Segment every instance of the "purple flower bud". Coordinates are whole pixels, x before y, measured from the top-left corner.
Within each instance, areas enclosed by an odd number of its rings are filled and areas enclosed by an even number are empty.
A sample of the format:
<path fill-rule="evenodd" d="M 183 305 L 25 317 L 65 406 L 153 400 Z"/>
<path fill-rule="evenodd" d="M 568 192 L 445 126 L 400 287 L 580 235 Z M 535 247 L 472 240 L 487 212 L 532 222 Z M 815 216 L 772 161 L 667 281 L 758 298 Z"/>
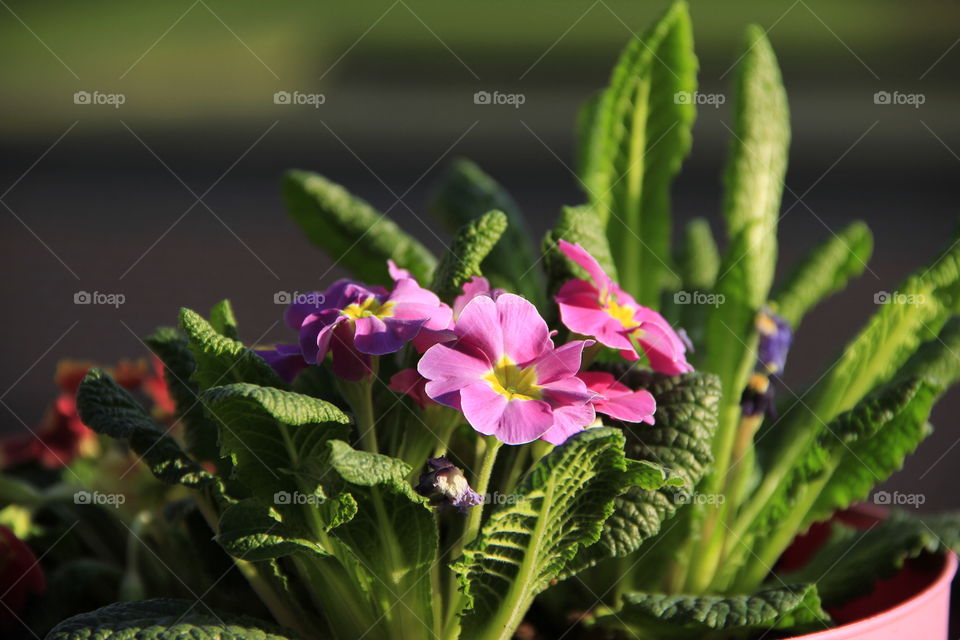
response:
<path fill-rule="evenodd" d="M 752 375 L 741 397 L 741 407 L 743 417 L 754 417 L 766 414 L 772 418 L 775 417 L 775 407 L 773 402 L 774 394 L 774 387 L 770 378 L 763 373 L 758 372 Z"/>
<path fill-rule="evenodd" d="M 788 322 L 782 317 L 772 312 L 768 309 L 764 309 L 758 314 L 756 323 L 759 334 L 758 357 L 757 369 L 768 374 L 778 374 L 783 371 L 788 353 L 792 340 L 792 330 Z"/>
<path fill-rule="evenodd" d="M 425 472 L 421 474 L 419 483 L 416 488 L 417 492 L 431 499 L 431 504 L 442 507 L 455 507 L 465 514 L 468 508 L 483 504 L 483 498 L 469 486 L 468 482 L 461 469 L 457 467 L 444 457 L 428 459 Z"/>

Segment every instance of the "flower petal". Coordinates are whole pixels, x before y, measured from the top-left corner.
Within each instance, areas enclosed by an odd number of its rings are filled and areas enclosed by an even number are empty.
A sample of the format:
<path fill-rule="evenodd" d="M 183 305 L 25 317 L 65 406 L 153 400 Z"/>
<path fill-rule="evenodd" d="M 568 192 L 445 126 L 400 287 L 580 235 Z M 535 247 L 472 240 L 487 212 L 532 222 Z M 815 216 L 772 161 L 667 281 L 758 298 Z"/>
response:
<path fill-rule="evenodd" d="M 503 351 L 514 363 L 521 365 L 532 361 L 540 356 L 544 351 L 552 346 L 547 325 L 533 304 L 520 296 L 510 293 L 499 296 L 495 302 L 502 329 Z"/>
<path fill-rule="evenodd" d="M 353 328 L 349 322 L 339 323 L 333 330 L 329 343 L 333 358 L 332 367 L 334 374 L 347 381 L 359 381 L 372 372 L 372 363 L 371 356 L 360 352 L 355 347 L 353 337 Z"/>
<path fill-rule="evenodd" d="M 590 426 L 595 420 L 595 410 L 592 404 L 588 403 L 581 405 L 569 405 L 553 410 L 554 425 L 540 438 L 556 446 L 564 443 L 568 438 Z"/>
<path fill-rule="evenodd" d="M 537 374 L 537 384 L 546 384 L 558 380 L 575 376 L 581 367 L 582 353 L 585 347 L 594 344 L 593 341 L 574 340 L 555 349 L 545 352 L 534 364 Z"/>
<path fill-rule="evenodd" d="M 466 345 L 458 345 L 456 349 L 439 343 L 427 350 L 417 365 L 418 372 L 429 381 L 425 388 L 427 395 L 437 402 L 457 409 L 461 408 L 459 390 L 477 382 L 490 371 L 491 365 L 481 353 L 466 351 Z"/>
<path fill-rule="evenodd" d="M 604 291 L 608 290 L 613 283 L 611 279 L 605 272 L 593 256 L 588 253 L 581 245 L 570 243 L 564 240 L 559 240 L 558 247 L 567 257 L 585 270 L 598 288 Z"/>
<path fill-rule="evenodd" d="M 550 428 L 553 423 L 552 411 L 547 403 L 536 400 L 507 400 L 506 397 L 493 391 L 486 382 L 478 382 L 461 390 L 461 399 L 464 415 L 476 431 L 488 435 L 493 435 L 506 444 L 523 444 L 537 439 Z"/>
<path fill-rule="evenodd" d="M 484 296 L 475 298 L 467 304 L 455 326 L 454 330 L 458 337 L 458 344 L 470 345 L 482 352 L 491 364 L 497 363 L 503 354 L 503 337 L 497 305 L 491 298 Z"/>

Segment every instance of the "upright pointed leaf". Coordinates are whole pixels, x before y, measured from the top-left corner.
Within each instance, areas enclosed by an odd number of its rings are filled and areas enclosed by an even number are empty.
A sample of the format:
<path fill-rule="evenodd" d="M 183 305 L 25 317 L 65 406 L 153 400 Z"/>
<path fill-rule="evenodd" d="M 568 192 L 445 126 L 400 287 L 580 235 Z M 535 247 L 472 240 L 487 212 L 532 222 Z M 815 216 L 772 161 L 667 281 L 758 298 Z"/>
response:
<path fill-rule="evenodd" d="M 349 269 L 358 279 L 373 283 L 390 281 L 385 261 L 392 259 L 397 265 L 410 271 L 422 284 L 431 280 L 437 262 L 432 253 L 415 239 L 400 229 L 394 222 L 362 200 L 353 196 L 342 187 L 317 174 L 304 171 L 290 171 L 284 176 L 283 187 L 284 200 L 291 216 L 301 227 L 311 241 L 320 247 L 337 263 Z"/>
<path fill-rule="evenodd" d="M 695 117 L 694 96 L 696 89 L 697 61 L 693 51 L 692 31 L 686 4 L 677 1 L 651 29 L 626 47 L 598 104 L 586 111 L 586 122 L 594 124 L 581 127 L 592 139 L 581 142 L 583 166 L 581 179 L 607 233 L 620 274 L 620 284 L 643 304 L 657 307 L 661 288 L 670 276 L 670 185 L 690 147 L 692 123 Z"/>
<path fill-rule="evenodd" d="M 567 280 L 574 278 L 588 278 L 586 272 L 559 251 L 557 244 L 560 239 L 582 246 L 593 256 L 612 279 L 617 280 L 617 270 L 610 252 L 610 247 L 595 208 L 589 204 L 575 207 L 563 207 L 560 218 L 556 226 L 547 233 L 543 241 L 544 264 L 548 279 L 548 290 L 552 294 Z"/>
<path fill-rule="evenodd" d="M 541 302 L 543 295 L 543 284 L 540 270 L 536 267 L 537 257 L 525 219 L 516 203 L 503 187 L 471 161 L 460 159 L 455 162 L 445 176 L 430 205 L 431 212 L 446 222 L 449 230 L 454 232 L 488 212 L 495 210 L 501 211 L 507 216 L 508 224 L 499 242 L 494 245 L 482 265 L 485 274 L 494 286 L 504 288 L 520 294 L 535 302 Z"/>
<path fill-rule="evenodd" d="M 715 289 L 723 301 L 707 318 L 704 357 L 700 368 L 718 375 L 723 386 L 723 402 L 714 450 L 717 467 L 704 490 L 708 493 L 716 493 L 724 479 L 730 460 L 740 415 L 739 402 L 754 366 L 757 336 L 754 324 L 757 313 L 767 300 L 774 273 L 777 250 L 776 232 L 789 140 L 789 122 L 787 102 L 776 57 L 762 29 L 754 25 L 747 30 L 742 57 L 738 65 L 733 103 L 735 122 L 731 149 L 725 179 L 724 215 L 726 219 L 728 242 Z"/>
<path fill-rule="evenodd" d="M 480 264 L 491 252 L 507 228 L 507 217 L 503 212 L 495 210 L 488 212 L 463 226 L 455 237 L 451 246 L 444 256 L 436 270 L 432 287 L 442 299 L 449 301 L 462 292 L 461 288 L 471 277 L 483 275 Z"/>
<path fill-rule="evenodd" d="M 843 289 L 851 278 L 859 276 L 865 268 L 872 252 L 873 242 L 869 228 L 861 222 L 855 222 L 813 249 L 801 262 L 773 299 L 772 305 L 778 314 L 785 318 L 795 329 L 806 312 L 824 298 Z"/>
<path fill-rule="evenodd" d="M 285 388 L 286 384 L 272 368 L 261 357 L 238 341 L 221 334 L 207 321 L 198 314 L 185 308 L 180 311 L 180 328 L 187 335 L 188 345 L 194 356 L 197 366 L 192 378 L 203 389 L 236 382 L 243 382 Z"/>
<path fill-rule="evenodd" d="M 227 337 L 235 340 L 239 340 L 238 324 L 231 304 L 229 300 L 225 299 L 213 306 L 210 312 L 210 323 L 218 332 Z"/>

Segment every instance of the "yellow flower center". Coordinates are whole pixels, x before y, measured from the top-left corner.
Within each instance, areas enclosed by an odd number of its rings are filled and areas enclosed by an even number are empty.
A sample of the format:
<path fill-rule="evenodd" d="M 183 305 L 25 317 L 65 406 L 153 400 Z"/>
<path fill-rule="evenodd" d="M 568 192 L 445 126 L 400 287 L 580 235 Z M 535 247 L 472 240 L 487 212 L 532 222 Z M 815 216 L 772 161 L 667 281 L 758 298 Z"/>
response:
<path fill-rule="evenodd" d="M 612 317 L 618 321 L 625 328 L 629 329 L 638 326 L 638 323 L 634 320 L 635 310 L 632 306 L 621 305 L 611 296 L 606 303 L 605 311 Z"/>
<path fill-rule="evenodd" d="M 538 400 L 542 397 L 540 388 L 536 383 L 536 370 L 533 366 L 522 369 L 512 362 L 505 354 L 497 364 L 483 379 L 488 382 L 494 391 L 510 400 Z"/>
<path fill-rule="evenodd" d="M 394 302 L 390 302 L 380 303 L 375 296 L 371 296 L 361 303 L 354 303 L 349 305 L 342 310 L 342 314 L 353 320 L 368 317 L 386 318 L 391 316 L 393 312 Z"/>

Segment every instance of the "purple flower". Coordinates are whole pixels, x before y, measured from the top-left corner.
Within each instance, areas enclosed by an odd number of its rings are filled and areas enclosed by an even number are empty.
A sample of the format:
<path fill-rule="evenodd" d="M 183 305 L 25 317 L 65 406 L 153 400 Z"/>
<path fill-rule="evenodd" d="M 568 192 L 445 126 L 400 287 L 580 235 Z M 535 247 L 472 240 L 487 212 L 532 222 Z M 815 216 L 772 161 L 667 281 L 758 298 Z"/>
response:
<path fill-rule="evenodd" d="M 452 321 L 452 310 L 432 292 L 423 288 L 405 271 L 389 262 L 390 272 L 395 281 L 393 290 L 346 280 L 336 282 L 322 294 L 295 301 L 286 312 L 286 324 L 299 331 L 300 350 L 307 363 L 320 364 L 328 352 L 332 353 L 334 374 L 346 380 L 357 381 L 372 373 L 371 357 L 396 352 L 420 333 L 422 329 L 439 330 L 446 329 Z"/>
<path fill-rule="evenodd" d="M 287 382 L 293 382 L 299 372 L 308 366 L 302 355 L 299 345 L 288 345 L 278 344 L 272 349 L 255 349 L 254 351 L 259 355 Z"/>
<path fill-rule="evenodd" d="M 754 417 L 765 415 L 775 418 L 775 406 L 773 402 L 774 394 L 774 387 L 770 378 L 765 373 L 757 372 L 752 375 L 741 397 L 741 409 L 744 417 Z"/>
<path fill-rule="evenodd" d="M 778 374 L 783 371 L 788 353 L 792 340 L 792 331 L 788 321 L 768 309 L 764 309 L 758 314 L 756 324 L 759 334 L 758 357 L 757 369 L 764 371 L 769 374 Z"/>
<path fill-rule="evenodd" d="M 427 469 L 421 474 L 419 483 L 416 488 L 417 492 L 431 499 L 431 503 L 437 506 L 451 506 L 459 509 L 461 513 L 465 513 L 469 508 L 483 503 L 484 498 L 472 489 L 461 469 L 457 467 L 443 457 L 427 459 Z"/>

